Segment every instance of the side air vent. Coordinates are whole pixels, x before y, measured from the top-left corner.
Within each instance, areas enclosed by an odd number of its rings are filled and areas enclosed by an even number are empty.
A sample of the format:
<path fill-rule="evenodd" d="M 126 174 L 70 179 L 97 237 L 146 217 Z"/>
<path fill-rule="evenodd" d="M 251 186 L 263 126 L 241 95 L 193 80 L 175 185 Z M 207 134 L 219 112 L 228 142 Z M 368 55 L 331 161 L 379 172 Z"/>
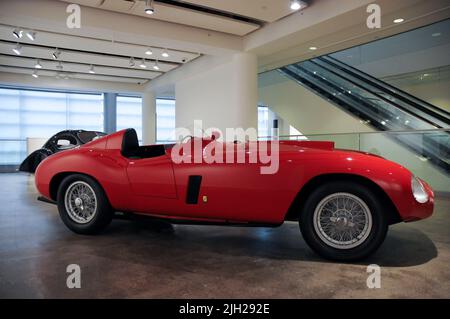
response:
<path fill-rule="evenodd" d="M 197 204 L 199 195 L 202 178 L 202 176 L 196 175 L 189 176 L 187 191 L 186 202 L 188 204 Z"/>

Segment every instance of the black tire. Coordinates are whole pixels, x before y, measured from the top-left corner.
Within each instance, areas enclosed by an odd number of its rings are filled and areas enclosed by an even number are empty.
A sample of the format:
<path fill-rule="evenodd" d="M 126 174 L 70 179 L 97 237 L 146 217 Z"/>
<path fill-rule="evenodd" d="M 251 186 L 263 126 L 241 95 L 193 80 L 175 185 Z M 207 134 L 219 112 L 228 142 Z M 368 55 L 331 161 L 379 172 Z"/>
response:
<path fill-rule="evenodd" d="M 343 182 L 336 181 L 323 184 L 313 191 L 307 199 L 304 206 L 299 219 L 300 229 L 303 237 L 309 246 L 319 255 L 327 259 L 339 261 L 354 261 L 362 259 L 373 253 L 382 243 L 385 239 L 388 227 L 387 217 L 383 210 L 381 201 L 370 188 L 358 183 L 342 181 Z M 357 197 L 365 203 L 369 209 L 372 221 L 372 227 L 367 232 L 368 236 L 355 247 L 345 249 L 333 247 L 320 236 L 314 225 L 314 213 L 316 208 L 325 197 L 336 193 L 347 193 Z"/>
<path fill-rule="evenodd" d="M 71 230 L 76 233 L 90 235 L 99 233 L 111 222 L 113 215 L 113 210 L 102 187 L 93 179 L 85 175 L 78 174 L 74 174 L 66 177 L 61 183 L 58 189 L 57 198 L 57 204 L 60 216 L 65 225 Z M 71 218 L 65 204 L 65 197 L 69 187 L 76 182 L 83 182 L 89 185 L 92 189 L 94 191 L 97 202 L 96 209 L 91 220 L 86 223 L 80 223 Z"/>

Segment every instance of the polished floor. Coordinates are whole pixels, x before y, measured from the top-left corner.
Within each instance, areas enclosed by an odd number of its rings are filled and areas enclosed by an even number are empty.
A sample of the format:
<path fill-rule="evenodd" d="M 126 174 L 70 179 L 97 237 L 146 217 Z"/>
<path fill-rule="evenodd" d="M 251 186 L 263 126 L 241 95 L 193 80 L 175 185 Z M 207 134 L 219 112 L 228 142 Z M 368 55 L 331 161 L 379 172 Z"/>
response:
<path fill-rule="evenodd" d="M 363 262 L 350 264 L 326 262 L 318 257 L 307 247 L 300 234 L 297 223 L 288 223 L 275 229 L 208 226 L 173 226 L 161 223 L 114 221 L 104 234 L 97 236 L 81 236 L 68 231 L 60 220 L 55 206 L 37 201 L 32 175 L 17 173 L 13 174 L 0 174 L 0 298 L 245 298 L 450 298 L 450 201 L 439 200 L 432 219 L 410 224 L 399 224 L 392 227 L 385 242 L 376 254 Z M 366 284 L 368 264 L 381 265 L 381 289 L 369 289 Z M 69 289 L 66 284 L 68 264 L 78 264 L 81 269 L 81 289 Z"/>

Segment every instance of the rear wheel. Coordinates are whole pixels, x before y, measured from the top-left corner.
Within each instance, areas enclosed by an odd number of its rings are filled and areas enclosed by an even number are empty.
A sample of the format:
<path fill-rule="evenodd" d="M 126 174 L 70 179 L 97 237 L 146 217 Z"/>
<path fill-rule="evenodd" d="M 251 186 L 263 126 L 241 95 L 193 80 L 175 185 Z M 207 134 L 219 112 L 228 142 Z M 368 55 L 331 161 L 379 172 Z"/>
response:
<path fill-rule="evenodd" d="M 99 184 L 94 180 L 87 176 L 79 174 L 75 174 L 67 177 L 63 180 L 59 187 L 57 195 L 57 203 L 60 216 L 65 225 L 74 232 L 81 234 L 96 234 L 105 228 L 112 221 L 113 211 L 103 190 Z"/>
<path fill-rule="evenodd" d="M 380 201 L 371 189 L 363 185 L 349 182 L 330 182 L 319 187 L 312 193 L 306 201 L 300 219 L 300 227 L 303 237 L 310 247 L 320 255 L 328 259 L 344 261 L 349 261 L 361 259 L 373 253 L 381 244 L 385 238 L 388 226 L 387 219 L 383 211 Z"/>

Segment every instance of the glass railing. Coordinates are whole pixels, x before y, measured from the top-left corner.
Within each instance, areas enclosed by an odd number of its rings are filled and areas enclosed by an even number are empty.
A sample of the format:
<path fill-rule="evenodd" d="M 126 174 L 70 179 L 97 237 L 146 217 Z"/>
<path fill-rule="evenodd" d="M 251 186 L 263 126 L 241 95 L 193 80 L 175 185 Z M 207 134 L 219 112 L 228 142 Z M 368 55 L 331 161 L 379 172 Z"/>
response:
<path fill-rule="evenodd" d="M 278 137 L 281 140 L 300 140 L 323 141 L 333 141 L 335 144 L 335 148 L 353 150 L 372 153 L 401 164 L 412 171 L 416 175 L 427 181 L 437 191 L 450 192 L 450 129 L 435 129 L 433 130 L 407 131 L 387 131 L 352 133 L 320 134 L 287 135 Z M 260 137 L 261 140 L 268 137 Z"/>

